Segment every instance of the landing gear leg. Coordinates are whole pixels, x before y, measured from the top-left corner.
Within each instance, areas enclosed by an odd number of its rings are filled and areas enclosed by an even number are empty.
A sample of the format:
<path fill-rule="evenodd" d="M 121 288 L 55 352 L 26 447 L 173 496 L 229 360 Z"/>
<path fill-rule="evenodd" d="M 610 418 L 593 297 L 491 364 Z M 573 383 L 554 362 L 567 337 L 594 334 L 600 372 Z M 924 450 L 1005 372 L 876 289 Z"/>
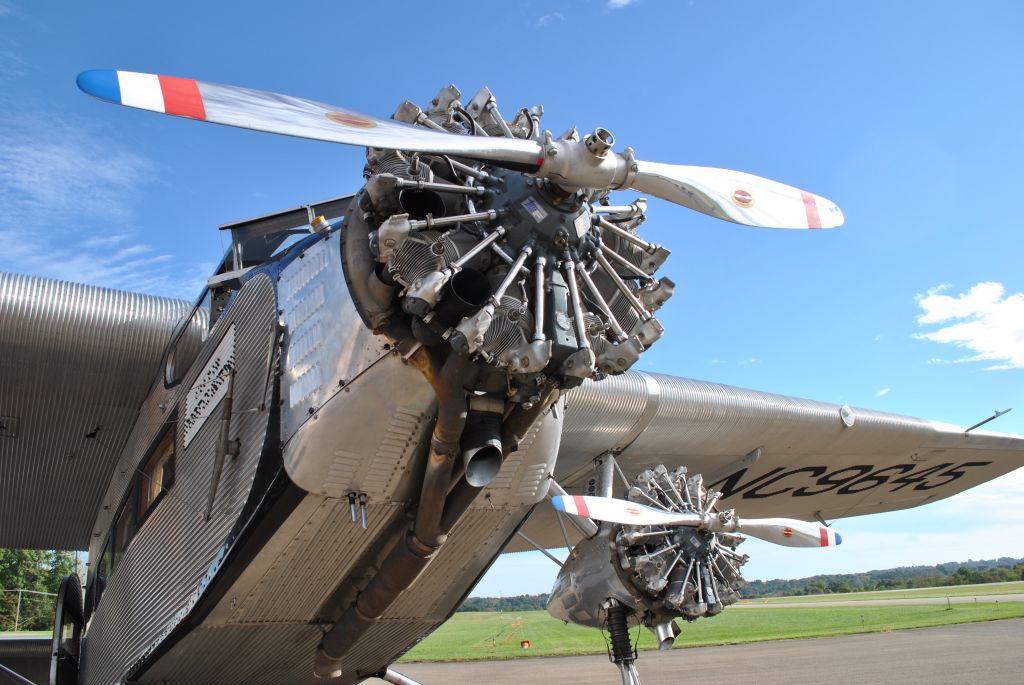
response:
<path fill-rule="evenodd" d="M 420 683 L 388 667 L 383 673 L 378 676 L 380 678 L 385 681 L 394 685 L 421 685 Z"/>
<path fill-rule="evenodd" d="M 611 659 L 619 668 L 623 685 L 641 685 L 639 676 L 635 666 L 636 654 L 630 641 L 627 621 L 630 611 L 624 606 L 614 599 L 610 599 L 607 606 L 607 625 L 610 636 L 611 650 Z"/>

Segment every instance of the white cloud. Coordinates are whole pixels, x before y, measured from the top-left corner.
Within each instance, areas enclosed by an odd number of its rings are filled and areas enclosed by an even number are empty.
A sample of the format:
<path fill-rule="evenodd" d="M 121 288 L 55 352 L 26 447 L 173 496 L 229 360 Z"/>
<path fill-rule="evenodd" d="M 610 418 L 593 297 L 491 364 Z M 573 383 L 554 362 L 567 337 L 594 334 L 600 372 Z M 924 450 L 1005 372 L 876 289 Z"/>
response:
<path fill-rule="evenodd" d="M 555 12 L 541 16 L 537 21 L 536 26 L 539 28 L 543 28 L 555 22 L 563 22 L 565 18 L 563 14 L 559 12 Z"/>
<path fill-rule="evenodd" d="M 891 392 L 891 388 L 887 387 L 884 387 L 876 392 L 875 395 L 877 397 L 883 397 L 887 395 Z"/>
<path fill-rule="evenodd" d="M 156 180 L 156 166 L 147 158 L 77 122 L 36 111 L 20 116 L 0 117 L 0 240 L 5 247 L 0 253 L 0 269 L 92 284 L 192 299 L 203 281 L 198 270 L 212 265 L 198 265 L 182 268 L 170 254 L 163 253 L 141 240 L 134 229 L 135 211 L 146 185 Z"/>
<path fill-rule="evenodd" d="M 1004 285 L 994 282 L 980 282 L 971 287 L 967 292 L 954 296 L 943 294 L 950 286 L 941 285 L 915 297 L 923 312 L 917 319 L 919 325 L 941 325 L 938 329 L 914 335 L 919 339 L 953 345 L 973 352 L 970 356 L 952 360 L 956 362 L 990 362 L 989 370 L 999 370 L 1024 368 L 1024 292 L 1007 295 Z M 941 363 L 947 360 L 933 359 L 928 363 Z"/>
<path fill-rule="evenodd" d="M 608 0 L 606 7 L 612 10 L 616 9 L 620 9 L 635 3 L 638 0 Z"/>
<path fill-rule="evenodd" d="M 4 0 L 0 0 L 0 17 L 8 16 L 11 12 L 11 6 Z"/>
<path fill-rule="evenodd" d="M 0 221 L 7 227 L 75 217 L 106 220 L 130 218 L 134 206 L 141 194 L 141 187 L 155 176 L 155 167 L 149 160 L 109 140 L 104 140 L 83 127 L 53 116 L 30 115 L 20 118 L 0 119 L 0 182 Z"/>

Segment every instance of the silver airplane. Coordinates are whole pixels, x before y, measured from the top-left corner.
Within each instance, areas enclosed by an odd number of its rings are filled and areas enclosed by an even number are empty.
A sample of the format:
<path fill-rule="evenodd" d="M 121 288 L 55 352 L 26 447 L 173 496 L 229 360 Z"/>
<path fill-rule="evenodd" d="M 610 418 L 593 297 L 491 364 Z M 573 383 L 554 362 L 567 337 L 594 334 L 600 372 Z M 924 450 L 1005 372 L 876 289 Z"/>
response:
<path fill-rule="evenodd" d="M 797 229 L 831 228 L 844 223 L 840 208 L 821 196 L 740 172 L 642 161 L 603 128 L 554 136 L 541 128 L 542 107 L 521 108 L 508 120 L 486 87 L 464 105 L 455 86 L 443 88 L 425 110 L 407 101 L 388 120 L 289 96 L 180 78 L 120 71 L 88 71 L 78 77 L 80 89 L 105 101 L 193 119 L 368 148 L 359 193 L 222 226 L 232 245 L 194 303 L 19 275 L 0 273 L 0 547 L 89 549 L 87 583 L 70 575 L 60 587 L 53 638 L 37 651 L 26 641 L 0 644 L 0 673 L 24 669 L 56 685 L 356 682 L 376 676 L 394 683 L 410 682 L 390 666 L 451 615 L 500 553 L 572 546 L 556 578 L 548 609 L 556 617 L 609 632 L 613 660 L 624 684 L 639 683 L 629 630 L 641 626 L 667 648 L 683 632 L 679 623 L 717 614 L 739 597 L 745 555 L 735 550 L 747 534 L 787 546 L 832 546 L 842 539 L 825 521 L 916 506 L 960 492 L 1024 465 L 1024 438 L 635 370 L 636 361 L 664 332 L 654 313 L 672 296 L 674 283 L 655 275 L 670 253 L 640 236 L 647 201 L 611 204 L 610 191 L 633 190 L 743 225 Z"/>

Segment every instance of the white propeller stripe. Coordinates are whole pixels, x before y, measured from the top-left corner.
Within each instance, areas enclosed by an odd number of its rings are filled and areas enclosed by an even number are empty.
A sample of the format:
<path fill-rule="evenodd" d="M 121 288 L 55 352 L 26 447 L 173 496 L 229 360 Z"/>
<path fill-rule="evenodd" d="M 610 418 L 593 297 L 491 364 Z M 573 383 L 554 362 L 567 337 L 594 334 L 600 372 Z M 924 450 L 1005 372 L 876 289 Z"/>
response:
<path fill-rule="evenodd" d="M 121 92 L 121 104 L 128 106 L 152 111 L 160 113 L 165 113 L 164 99 L 158 76 L 151 74 L 122 71 L 117 71 L 117 77 Z"/>
<path fill-rule="evenodd" d="M 729 221 L 750 226 L 797 229 L 838 227 L 844 220 L 843 214 L 835 204 L 823 197 L 772 180 L 741 172 L 707 167 L 687 166 L 638 161 L 638 171 L 630 186 L 638 191 L 651 194 L 712 216 Z"/>

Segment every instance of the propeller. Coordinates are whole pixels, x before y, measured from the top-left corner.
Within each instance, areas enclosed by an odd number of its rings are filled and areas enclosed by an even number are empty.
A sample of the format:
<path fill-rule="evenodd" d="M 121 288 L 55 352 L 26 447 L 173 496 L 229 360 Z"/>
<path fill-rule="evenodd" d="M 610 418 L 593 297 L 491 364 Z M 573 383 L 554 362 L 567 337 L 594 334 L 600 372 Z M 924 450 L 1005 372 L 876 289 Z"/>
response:
<path fill-rule="evenodd" d="M 358 146 L 460 156 L 490 162 L 550 179 L 567 188 L 615 189 L 630 188 L 727 221 L 751 226 L 801 229 L 839 227 L 845 218 L 837 206 L 827 199 L 787 185 L 745 173 L 704 167 L 675 165 L 635 160 L 631 148 L 620 154 L 611 151 L 614 139 L 608 131 L 598 128 L 583 140 L 553 139 L 548 134 L 543 141 L 497 136 L 457 135 L 372 116 L 310 100 L 270 92 L 168 76 L 113 70 L 88 70 L 77 77 L 79 89 L 102 100 L 136 108 L 254 130 Z"/>
<path fill-rule="evenodd" d="M 678 513 L 660 510 L 624 499 L 589 496 L 567 496 L 552 496 L 552 503 L 557 510 L 578 516 L 613 523 L 644 526 L 689 526 L 713 532 L 737 532 L 780 545 L 792 547 L 822 547 L 840 545 L 843 539 L 837 532 L 823 526 L 793 519 L 779 518 L 741 519 L 728 512 L 718 514 Z"/>

